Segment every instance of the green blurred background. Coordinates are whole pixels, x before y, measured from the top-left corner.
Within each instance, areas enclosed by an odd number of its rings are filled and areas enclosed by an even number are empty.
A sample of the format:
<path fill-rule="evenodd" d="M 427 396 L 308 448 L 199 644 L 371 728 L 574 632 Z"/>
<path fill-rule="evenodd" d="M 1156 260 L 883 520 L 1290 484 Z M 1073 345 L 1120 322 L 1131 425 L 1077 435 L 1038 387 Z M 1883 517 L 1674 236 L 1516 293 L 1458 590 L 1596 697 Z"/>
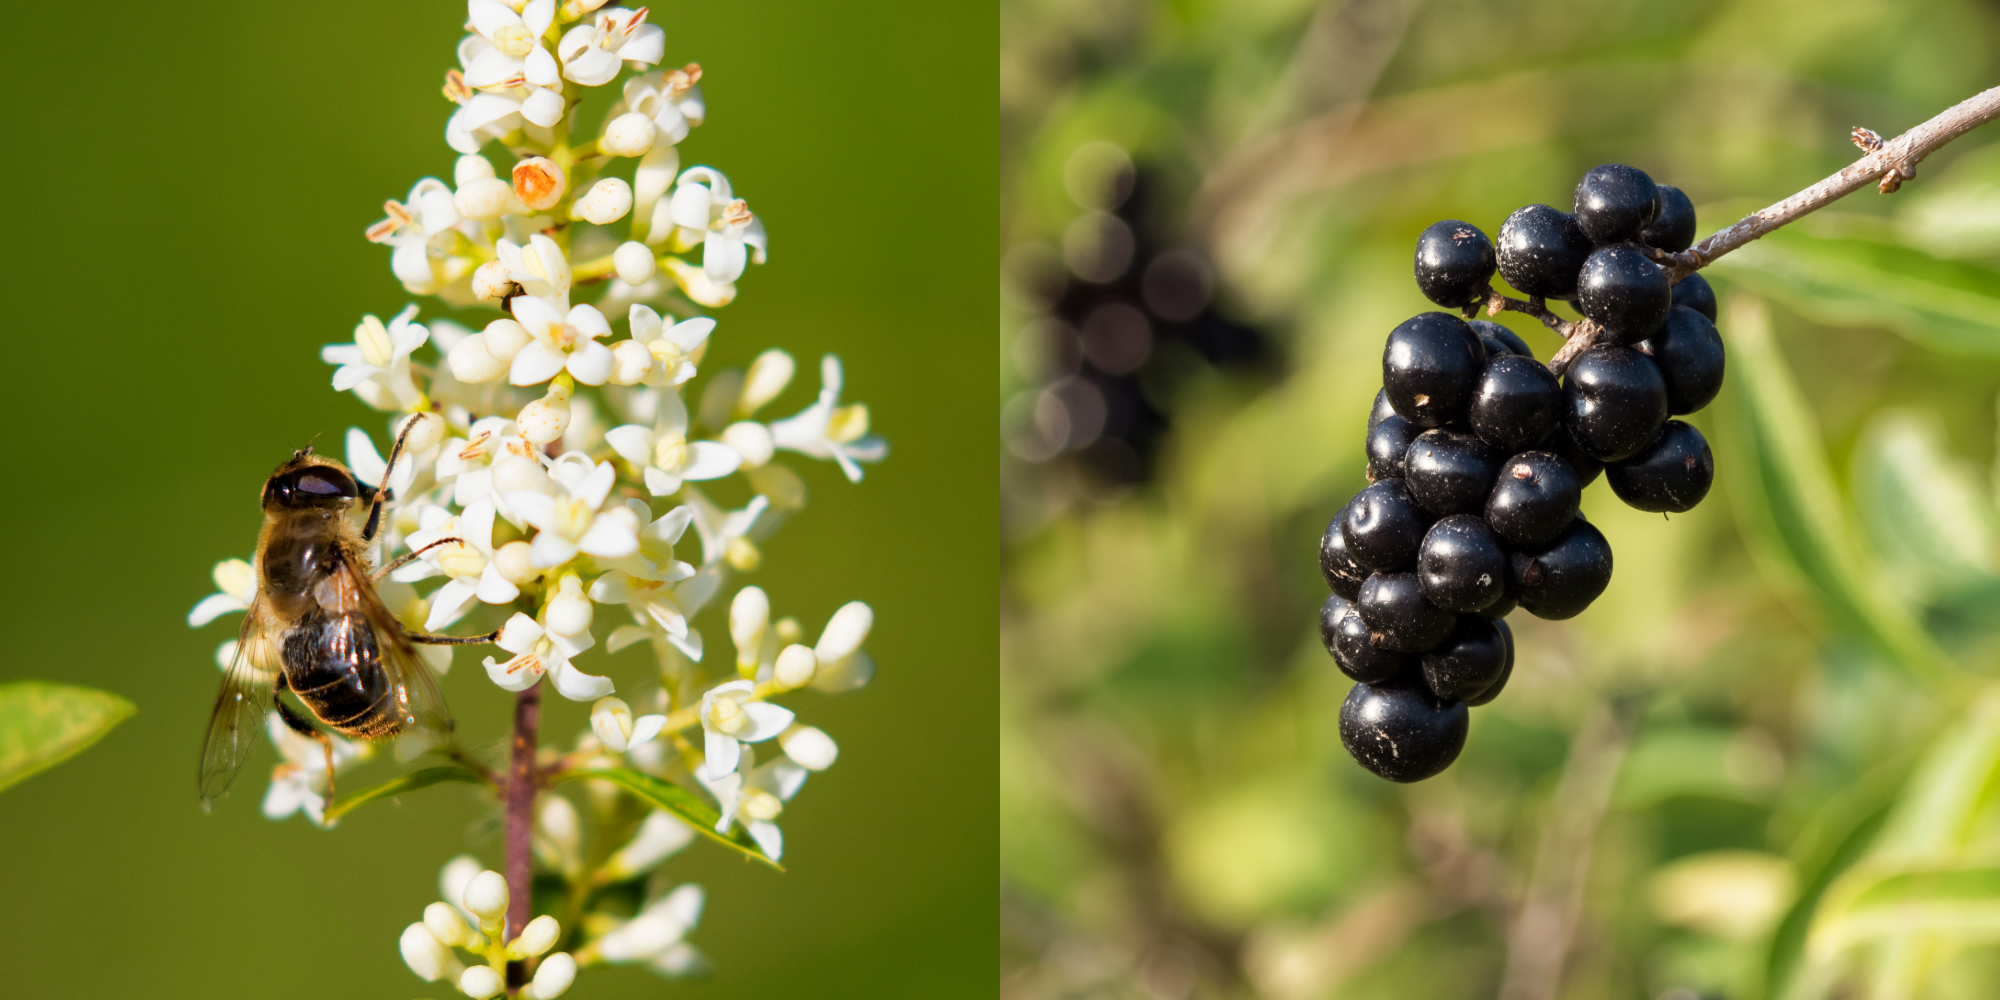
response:
<path fill-rule="evenodd" d="M 1487 998 L 1991 997 L 2000 994 L 2000 513 L 1994 505 L 2000 322 L 2000 130 L 1977 130 L 1933 157 L 1897 195 L 1865 191 L 1712 267 L 1731 370 L 1721 400 L 1694 418 L 1718 455 L 1717 487 L 1698 510 L 1666 519 L 1625 509 L 1600 483 L 1583 505 L 1616 549 L 1616 578 L 1589 612 L 1562 624 L 1514 615 L 1520 658 L 1506 693 L 1474 714 L 1469 744 L 1453 770 L 1415 787 L 1380 782 L 1346 758 L 1335 724 L 1348 684 L 1319 645 L 1314 613 L 1326 594 L 1313 554 L 1329 518 L 1363 482 L 1362 436 L 1387 331 L 1429 305 L 1411 281 L 1411 248 L 1425 224 L 1457 217 L 1494 233 L 1510 210 L 1539 201 L 1568 208 L 1576 178 L 1599 162 L 1629 162 L 1692 195 L 1704 235 L 1853 161 L 1852 125 L 1892 136 L 1997 82 L 2000 7 L 1957 0 L 1258 0 L 1004 0 L 1001 7 L 1003 527 L 1001 768 L 1002 994 L 1010 1000 L 1068 997 Z M 1087 319 L 1107 286 L 1087 281 L 1123 225 L 1146 247 L 1198 250 L 1214 268 L 1213 316 L 1154 331 L 1145 363 L 1106 347 L 1123 327 Z M 1512 314 L 1505 319 L 1547 359 L 1555 336 Z M 1139 194 L 1120 203 L 1121 149 L 1134 165 Z"/>
<path fill-rule="evenodd" d="M 198 742 L 218 681 L 212 652 L 233 626 L 185 627 L 216 559 L 247 555 L 259 524 L 254 494 L 275 463 L 316 434 L 333 443 L 350 424 L 381 434 L 381 419 L 330 387 L 319 345 L 346 341 L 363 312 L 388 317 L 409 301 L 362 230 L 421 175 L 451 176 L 440 87 L 465 20 L 462 2 L 373 0 L 332 5 L 119 3 L 13 18 L 18 92 L 9 264 L 15 310 L 6 335 L 19 349 L 4 406 L 19 456 L 0 541 L 8 647 L 0 678 L 36 677 L 101 687 L 132 698 L 140 714 L 83 755 L 0 796 L 0 954 L 9 998 L 456 996 L 413 977 L 397 956 L 397 935 L 433 899 L 442 862 L 467 849 L 497 868 L 501 856 L 475 792 L 446 785 L 352 817 L 330 832 L 259 816 L 265 774 L 253 774 L 210 816 L 198 810 L 193 779 Z M 859 694 L 801 706 L 841 744 L 841 760 L 786 810 L 786 875 L 696 845 L 668 866 L 711 892 L 696 942 L 718 969 L 707 982 L 670 984 L 637 969 L 586 970 L 571 996 L 971 996 L 991 991 L 995 933 L 994 465 L 990 456 L 991 282 L 995 165 L 992 11 L 968 4 L 759 2 L 654 6 L 672 65 L 700 61 L 710 120 L 682 145 L 684 160 L 720 166 L 770 225 L 774 252 L 721 317 L 709 365 L 741 364 L 769 345 L 791 350 L 805 372 L 772 411 L 801 409 L 818 389 L 813 363 L 826 350 L 846 359 L 849 399 L 867 403 L 893 454 L 854 487 L 829 463 L 808 463 L 813 504 L 771 540 L 757 582 L 812 631 L 847 599 L 874 605 L 877 682 Z M 444 689 L 471 741 L 500 739 L 510 702 L 462 651 Z M 572 738 L 588 708 L 556 699 L 544 732 Z"/>

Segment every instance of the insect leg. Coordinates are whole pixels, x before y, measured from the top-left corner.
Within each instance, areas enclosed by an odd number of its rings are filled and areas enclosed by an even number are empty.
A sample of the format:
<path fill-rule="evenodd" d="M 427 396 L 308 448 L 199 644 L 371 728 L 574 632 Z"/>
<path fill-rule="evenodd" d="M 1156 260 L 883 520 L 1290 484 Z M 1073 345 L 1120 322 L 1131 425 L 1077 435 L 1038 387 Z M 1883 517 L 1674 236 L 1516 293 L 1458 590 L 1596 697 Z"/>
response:
<path fill-rule="evenodd" d="M 370 514 L 362 533 L 363 541 L 372 541 L 380 526 L 380 518 L 384 503 L 394 499 L 390 484 L 394 469 L 408 436 L 417 424 L 416 418 L 405 423 L 394 444 L 383 473 L 381 486 L 374 491 Z M 431 414 L 418 414 L 427 420 Z"/>
<path fill-rule="evenodd" d="M 493 642 L 500 636 L 500 629 L 493 632 L 477 636 L 449 636 L 425 634 L 406 630 L 404 635 L 412 642 L 435 645 L 468 645 L 485 644 Z"/>
<path fill-rule="evenodd" d="M 399 557 L 379 568 L 372 575 L 372 581 L 379 581 L 395 570 L 419 558 L 422 553 L 439 546 L 450 544 L 464 544 L 462 539 L 453 537 L 435 540 L 419 549 Z"/>
<path fill-rule="evenodd" d="M 322 745 L 325 756 L 327 785 L 325 797 L 328 802 L 334 798 L 334 772 L 333 749 L 330 738 L 291 708 L 280 698 L 273 696 L 273 702 L 286 725 L 300 734 L 317 741 Z"/>

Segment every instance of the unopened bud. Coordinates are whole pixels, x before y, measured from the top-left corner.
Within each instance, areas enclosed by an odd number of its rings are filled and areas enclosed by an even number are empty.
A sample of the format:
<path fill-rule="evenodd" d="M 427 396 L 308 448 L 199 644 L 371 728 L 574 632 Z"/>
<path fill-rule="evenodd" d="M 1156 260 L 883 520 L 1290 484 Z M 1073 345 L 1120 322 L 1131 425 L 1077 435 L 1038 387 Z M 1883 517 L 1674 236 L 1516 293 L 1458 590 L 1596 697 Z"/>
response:
<path fill-rule="evenodd" d="M 454 164 L 454 186 L 461 189 L 475 181 L 495 178 L 495 172 L 490 162 L 479 154 L 469 154 L 460 157 Z"/>
<path fill-rule="evenodd" d="M 529 1000 L 555 1000 L 566 992 L 574 980 L 577 967 L 575 960 L 569 953 L 558 953 L 549 956 L 541 962 L 532 981 L 522 995 Z"/>
<path fill-rule="evenodd" d="M 518 585 L 529 583 L 540 575 L 540 571 L 533 565 L 531 544 L 526 541 L 514 541 L 503 546 L 495 552 L 495 562 L 497 570 L 502 577 Z"/>
<path fill-rule="evenodd" d="M 572 210 L 573 217 L 599 225 L 608 225 L 625 216 L 631 209 L 633 202 L 631 187 L 622 179 L 608 176 L 593 183 L 576 202 Z"/>
<path fill-rule="evenodd" d="M 442 443 L 447 421 L 442 416 L 432 413 L 414 413 L 399 421 L 395 428 L 396 437 L 402 438 L 406 452 L 419 455 L 436 448 Z M 407 430 L 407 438 L 403 436 Z"/>
<path fill-rule="evenodd" d="M 628 241 L 619 246 L 613 255 L 614 268 L 620 279 L 631 285 L 641 285 L 653 279 L 657 269 L 653 251 L 642 242 Z"/>
<path fill-rule="evenodd" d="M 837 610 L 823 631 L 815 647 L 816 657 L 823 663 L 833 663 L 852 655 L 864 641 L 872 628 L 873 612 L 869 605 L 861 602 L 850 602 Z"/>
<path fill-rule="evenodd" d="M 696 833 L 686 822 L 663 810 L 654 810 L 641 824 L 633 839 L 621 848 L 604 864 L 603 876 L 611 880 L 624 879 L 650 870 L 662 861 L 683 849 L 694 840 Z"/>
<path fill-rule="evenodd" d="M 516 419 L 516 424 L 523 438 L 538 446 L 545 445 L 561 438 L 567 429 L 571 414 L 570 404 L 567 399 L 558 399 L 551 395 L 532 401 L 521 410 Z"/>
<path fill-rule="evenodd" d="M 479 872 L 483 870 L 483 866 L 477 858 L 468 854 L 463 854 L 450 859 L 442 870 L 440 876 L 440 894 L 445 901 L 455 906 L 462 904 L 465 889 Z"/>
<path fill-rule="evenodd" d="M 763 424 L 752 421 L 741 421 L 725 428 L 720 439 L 741 455 L 744 467 L 753 468 L 769 462 L 774 453 L 774 445 L 770 432 Z"/>
<path fill-rule="evenodd" d="M 425 923 L 414 923 L 407 926 L 398 943 L 403 959 L 413 972 L 426 981 L 458 976 L 463 966 L 451 949 L 437 938 Z"/>
<path fill-rule="evenodd" d="M 515 357 L 533 338 L 516 320 L 503 318 L 489 323 L 481 333 L 487 353 L 504 364 L 511 365 Z"/>
<path fill-rule="evenodd" d="M 753 362 L 748 371 L 736 405 L 738 414 L 749 415 L 782 393 L 795 374 L 795 362 L 788 353 L 776 348 L 764 351 Z"/>
<path fill-rule="evenodd" d="M 750 586 L 739 590 L 732 601 L 729 614 L 729 626 L 732 639 L 738 650 L 737 661 L 739 667 L 754 671 L 759 664 L 759 651 L 769 616 L 769 602 L 767 594 L 760 587 Z"/>
<path fill-rule="evenodd" d="M 546 625 L 549 632 L 564 636 L 577 636 L 589 632 L 593 618 L 592 604 L 584 594 L 578 577 L 571 574 L 563 577 L 557 594 L 551 598 L 547 606 Z"/>
<path fill-rule="evenodd" d="M 785 647 L 779 654 L 774 669 L 774 679 L 785 688 L 800 688 L 810 683 L 817 668 L 817 660 L 811 649 L 803 645 L 796 644 Z"/>
<path fill-rule="evenodd" d="M 533 918 L 507 948 L 508 956 L 519 959 L 537 956 L 551 948 L 560 937 L 560 925 L 554 916 L 543 915 Z"/>
<path fill-rule="evenodd" d="M 536 817 L 534 846 L 537 854 L 548 867 L 561 871 L 573 868 L 579 855 L 581 836 L 580 818 L 574 806 L 564 797 L 552 794 L 545 797 Z"/>
<path fill-rule="evenodd" d="M 650 151 L 657 139 L 657 128 L 650 118 L 640 112 L 629 112 L 613 119 L 606 125 L 604 133 L 599 142 L 599 149 L 613 156 L 638 157 Z"/>
<path fill-rule="evenodd" d="M 612 345 L 613 365 L 609 380 L 612 384 L 629 386 L 641 383 L 653 370 L 656 363 L 653 353 L 647 346 L 635 340 L 627 339 Z"/>
<path fill-rule="evenodd" d="M 628 747 L 633 725 L 633 716 L 629 705 L 622 700 L 614 697 L 606 697 L 593 704 L 590 720 L 593 733 L 606 747 L 615 752 L 624 752 Z"/>
<path fill-rule="evenodd" d="M 452 347 L 447 357 L 452 374 L 459 381 L 467 383 L 480 383 L 490 381 L 505 373 L 509 366 L 492 357 L 487 351 L 482 334 L 473 334 L 462 339 Z"/>
<path fill-rule="evenodd" d="M 469 946 L 473 939 L 473 934 L 456 908 L 442 902 L 435 902 L 428 905 L 424 912 L 424 925 L 437 940 L 447 946 Z"/>
<path fill-rule="evenodd" d="M 453 203 L 458 213 L 464 218 L 483 221 L 497 219 L 513 210 L 523 209 L 527 206 L 518 204 L 516 190 L 504 181 L 490 175 L 484 178 L 476 178 L 462 185 L 453 197 Z"/>
<path fill-rule="evenodd" d="M 520 286 L 509 277 L 507 268 L 500 260 L 487 261 L 474 270 L 471 282 L 471 290 L 478 300 L 499 300 L 520 293 Z"/>
<path fill-rule="evenodd" d="M 731 566 L 741 572 L 752 572 L 761 564 L 761 554 L 754 543 L 745 538 L 738 537 L 730 540 L 725 547 L 724 558 Z"/>
<path fill-rule="evenodd" d="M 481 965 L 468 968 L 459 976 L 458 986 L 459 990 L 475 1000 L 485 1000 L 500 993 L 504 988 L 504 980 L 501 974 L 489 966 Z"/>
<path fill-rule="evenodd" d="M 837 758 L 838 752 L 837 746 L 826 733 L 816 727 L 795 725 L 779 736 L 779 742 L 786 756 L 801 766 L 813 771 L 820 771 L 832 765 Z"/>
<path fill-rule="evenodd" d="M 561 167 L 547 157 L 532 157 L 519 161 L 512 169 L 513 187 L 516 194 L 528 208 L 539 211 L 553 207 L 561 198 L 566 189 L 567 179 Z"/>
<path fill-rule="evenodd" d="M 465 909 L 479 919 L 483 927 L 492 926 L 496 927 L 504 920 L 509 901 L 509 891 L 505 879 L 497 871 L 485 870 L 476 875 L 467 885 L 464 891 L 463 902 Z"/>

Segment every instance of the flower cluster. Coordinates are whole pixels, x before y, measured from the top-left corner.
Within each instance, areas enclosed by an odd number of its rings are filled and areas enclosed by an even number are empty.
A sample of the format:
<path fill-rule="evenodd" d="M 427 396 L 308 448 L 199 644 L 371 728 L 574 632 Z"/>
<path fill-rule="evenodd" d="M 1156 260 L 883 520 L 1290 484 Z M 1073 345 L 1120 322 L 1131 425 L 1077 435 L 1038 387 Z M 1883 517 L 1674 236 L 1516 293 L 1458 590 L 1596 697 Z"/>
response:
<path fill-rule="evenodd" d="M 858 601 L 837 610 L 809 646 L 799 619 L 774 616 L 765 590 L 731 583 L 762 565 L 761 542 L 806 505 L 806 484 L 779 453 L 833 462 L 852 483 L 887 452 L 863 405 L 842 403 L 844 368 L 833 354 L 820 359 L 818 397 L 788 418 L 762 415 L 791 386 L 798 365 L 784 350 L 765 350 L 746 369 L 705 372 L 704 359 L 719 326 L 701 311 L 730 304 L 750 266 L 767 260 L 766 226 L 718 169 L 681 165 L 680 144 L 708 118 L 698 64 L 663 70 L 668 36 L 649 10 L 603 7 L 604 0 L 468 0 L 466 31 L 443 91 L 454 104 L 443 139 L 458 155 L 448 178 L 423 177 L 365 235 L 390 249 L 389 270 L 411 295 L 435 297 L 449 311 L 491 310 L 478 330 L 445 318 L 422 323 L 414 303 L 386 321 L 363 316 L 350 342 L 323 348 L 334 388 L 387 415 L 383 432 L 406 443 L 393 471 L 367 430 L 348 431 L 345 459 L 360 482 L 394 489 L 375 557 L 420 553 L 377 586 L 388 607 L 414 632 L 499 627 L 484 674 L 508 692 L 548 685 L 563 697 L 592 704 L 591 727 L 566 754 L 544 757 L 553 773 L 617 767 L 681 785 L 714 803 L 713 832 L 777 860 L 783 849 L 777 819 L 809 775 L 834 763 L 836 743 L 775 700 L 803 690 L 834 694 L 865 685 L 874 668 L 863 648 L 874 614 Z M 640 880 L 697 835 L 687 819 L 598 781 L 583 782 L 596 834 L 625 838 L 614 852 L 583 852 L 578 811 L 568 798 L 542 792 L 536 815 L 536 861 L 572 883 L 574 912 L 503 930 L 506 882 L 465 858 L 447 868 L 445 898 L 403 933 L 403 957 L 418 974 L 481 998 L 502 991 L 508 961 L 536 966 L 521 996 L 556 997 L 582 964 L 631 961 L 677 976 L 704 964 L 682 938 L 700 915 L 701 889 L 661 887 L 634 913 L 599 888 Z M 271 737 L 281 756 L 264 808 L 275 819 L 299 812 L 327 826 L 328 754 L 272 716 Z M 248 608 L 257 590 L 257 567 L 234 558 L 215 566 L 217 591 L 190 612 L 193 627 Z M 696 620 L 725 593 L 734 659 L 710 649 Z M 612 654 L 649 647 L 652 664 L 636 677 L 613 668 Z M 335 738 L 334 769 L 368 757 L 370 745 Z M 597 135 L 578 134 L 580 104 L 602 95 Z M 451 646 L 421 647 L 439 674 L 451 667 Z M 235 643 L 223 643 L 217 658 L 227 670 Z"/>

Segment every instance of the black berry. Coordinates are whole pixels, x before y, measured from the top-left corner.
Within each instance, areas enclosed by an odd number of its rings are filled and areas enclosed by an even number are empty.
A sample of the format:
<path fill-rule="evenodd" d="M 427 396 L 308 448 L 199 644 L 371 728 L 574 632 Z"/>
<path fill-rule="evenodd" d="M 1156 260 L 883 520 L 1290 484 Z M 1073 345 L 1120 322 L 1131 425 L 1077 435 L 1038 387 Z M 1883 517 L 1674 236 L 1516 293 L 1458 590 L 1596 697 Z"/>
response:
<path fill-rule="evenodd" d="M 1724 345 L 1713 323 L 1701 313 L 1686 306 L 1676 306 L 1670 313 L 1666 324 L 1641 345 L 1641 349 L 1650 355 L 1659 371 L 1667 391 L 1669 413 L 1675 415 L 1686 415 L 1702 409 L 1717 396 L 1723 381 L 1725 364 Z"/>
<path fill-rule="evenodd" d="M 1446 220 L 1435 223 L 1423 231 L 1417 243 L 1414 266 L 1415 277 L 1420 290 L 1433 302 L 1449 308 L 1460 308 L 1484 297 L 1496 266 L 1493 245 L 1486 235 L 1471 224 L 1455 220 Z"/>
<path fill-rule="evenodd" d="M 1420 682 L 1405 680 L 1381 685 L 1355 684 L 1342 706 L 1339 727 L 1343 745 L 1357 762 L 1380 777 L 1397 782 L 1416 782 L 1434 775 L 1448 767 L 1462 751 L 1469 724 L 1469 713 L 1462 702 L 1438 702 Z"/>
<path fill-rule="evenodd" d="M 1648 245 L 1664 251 L 1677 252 L 1685 250 L 1692 245 L 1696 232 L 1696 218 L 1693 206 L 1687 195 L 1678 188 L 1667 185 L 1658 185 L 1658 208 L 1654 220 L 1640 235 L 1641 240 Z"/>
<path fill-rule="evenodd" d="M 1636 509 L 1652 512 L 1685 512 L 1696 506 L 1708 493 L 1714 479 L 1714 462 L 1709 446 L 1698 430 L 1683 421 L 1669 419 L 1649 447 L 1623 461 L 1606 467 L 1606 479 L 1619 498 Z"/>
<path fill-rule="evenodd" d="M 1342 518 L 1341 528 L 1347 554 L 1357 565 L 1373 570 L 1394 570 L 1414 564 L 1423 537 L 1433 519 L 1411 496 L 1401 480 L 1387 479 L 1371 484 L 1351 500 Z"/>
<path fill-rule="evenodd" d="M 1482 695 L 1496 684 L 1506 668 L 1507 643 L 1494 622 L 1474 615 L 1462 615 L 1442 645 L 1421 656 L 1421 669 L 1426 685 L 1434 696 L 1443 701 L 1469 701 Z"/>
<path fill-rule="evenodd" d="M 1501 226 L 1496 254 L 1499 272 L 1509 285 L 1524 294 L 1549 298 L 1567 299 L 1575 294 L 1578 272 L 1594 247 L 1573 215 L 1546 205 L 1536 204 L 1517 210 Z"/>
<path fill-rule="evenodd" d="M 1567 527 L 1576 513 L 1580 500 L 1582 485 L 1569 463 L 1548 451 L 1531 451 L 1515 455 L 1504 462 L 1485 509 L 1485 522 L 1500 540 L 1516 548 L 1535 548 L 1550 542 Z"/>
<path fill-rule="evenodd" d="M 1602 462 L 1623 460 L 1649 443 L 1668 415 L 1666 388 L 1657 366 L 1643 354 L 1631 348 L 1613 345 L 1597 345 L 1577 356 L 1565 376 L 1565 424 L 1581 450 Z"/>
<path fill-rule="evenodd" d="M 1603 463 L 1585 453 L 1577 443 L 1566 426 L 1560 426 L 1543 442 L 1542 449 L 1558 456 L 1570 467 L 1577 479 L 1579 490 L 1595 481 L 1604 468 Z"/>
<path fill-rule="evenodd" d="M 1432 604 L 1447 611 L 1469 613 L 1488 607 L 1504 594 L 1509 563 L 1499 539 L 1478 516 L 1461 514 L 1443 518 L 1431 527 L 1420 548 L 1417 572 L 1421 592 Z"/>
<path fill-rule="evenodd" d="M 1330 522 L 1320 542 L 1319 561 L 1323 576 L 1332 591 L 1350 600 L 1356 596 L 1369 571 L 1354 561 L 1349 554 L 1342 526 L 1348 508 L 1344 505 Z"/>
<path fill-rule="evenodd" d="M 1447 429 L 1433 429 L 1420 434 L 1411 445 L 1405 459 L 1405 481 L 1410 493 L 1420 505 L 1433 514 L 1441 516 L 1457 513 L 1476 513 L 1482 509 L 1498 470 L 1500 455 L 1473 434 Z"/>
<path fill-rule="evenodd" d="M 1600 532 L 1579 516 L 1548 546 L 1538 551 L 1513 553 L 1511 566 L 1512 582 L 1521 607 L 1538 617 L 1551 620 L 1568 619 L 1580 613 L 1608 586 L 1612 572 L 1612 549 Z M 1363 596 L 1367 595 L 1367 584 L 1363 585 Z"/>
<path fill-rule="evenodd" d="M 1665 271 L 1634 246 L 1624 244 L 1601 247 L 1588 258 L 1578 277 L 1577 307 L 1582 313 L 1602 327 L 1609 343 L 1631 343 L 1651 335 L 1665 320 L 1672 303 L 1672 290 Z"/>
<path fill-rule="evenodd" d="M 1371 430 L 1384 418 L 1395 413 L 1393 406 L 1389 402 L 1386 390 L 1378 390 L 1368 420 L 1368 426 Z"/>
<path fill-rule="evenodd" d="M 1699 273 L 1686 275 L 1673 286 L 1673 305 L 1686 306 L 1704 315 L 1712 322 L 1717 321 L 1718 315 L 1717 301 L 1711 286 Z"/>
<path fill-rule="evenodd" d="M 1395 411 L 1416 426 L 1427 429 L 1462 420 L 1484 359 L 1484 349 L 1469 326 L 1461 318 L 1442 312 L 1428 312 L 1403 322 L 1388 337 L 1383 356 L 1383 387 Z"/>
<path fill-rule="evenodd" d="M 1398 415 L 1392 414 L 1372 427 L 1365 438 L 1371 476 L 1376 479 L 1403 478 L 1405 474 L 1405 456 L 1411 444 L 1423 431 Z"/>
<path fill-rule="evenodd" d="M 1468 409 L 1468 423 L 1480 439 L 1504 454 L 1525 450 L 1538 444 L 1550 434 L 1560 422 L 1563 399 L 1561 387 L 1555 376 L 1533 358 L 1506 355 L 1489 359 Z"/>
<path fill-rule="evenodd" d="M 1495 620 L 1494 625 L 1501 634 L 1505 647 L 1505 660 L 1501 674 L 1486 691 L 1475 697 L 1466 701 L 1467 707 L 1476 707 L 1490 703 L 1501 693 L 1510 678 L 1515 659 L 1514 639 L 1510 628 L 1505 621 Z"/>
<path fill-rule="evenodd" d="M 1497 621 L 1504 618 L 1518 607 L 1518 603 L 1511 589 L 1511 572 L 1509 573 L 1508 589 L 1504 590 L 1502 596 L 1492 604 L 1474 613 L 1490 620 Z"/>
<path fill-rule="evenodd" d="M 1376 636 L 1375 642 L 1383 648 L 1400 652 L 1421 653 L 1435 647 L 1449 634 L 1457 616 L 1432 604 L 1423 595 L 1415 572 L 1378 572 L 1365 581 L 1354 604 L 1361 618 Z"/>
<path fill-rule="evenodd" d="M 1584 233 L 1593 241 L 1600 244 L 1623 242 L 1637 238 L 1644 229 L 1653 222 L 1658 205 L 1658 189 L 1650 177 L 1641 170 L 1621 164 L 1609 164 L 1594 167 L 1577 184 L 1575 202 L 1576 218 Z"/>
<path fill-rule="evenodd" d="M 1376 644 L 1372 632 L 1350 603 L 1333 594 L 1321 609 L 1320 626 L 1323 643 L 1343 673 L 1354 680 L 1369 683 L 1377 683 L 1388 680 L 1404 672 L 1412 663 L 1411 655 L 1382 648 Z"/>
<path fill-rule="evenodd" d="M 1533 359 L 1533 351 L 1525 341 L 1515 332 L 1501 324 L 1488 320 L 1475 319 L 1468 321 L 1470 325 L 1483 342 L 1494 341 L 1506 349 L 1504 353 L 1509 353 Z M 1494 353 L 1489 347 L 1489 360 Z"/>

